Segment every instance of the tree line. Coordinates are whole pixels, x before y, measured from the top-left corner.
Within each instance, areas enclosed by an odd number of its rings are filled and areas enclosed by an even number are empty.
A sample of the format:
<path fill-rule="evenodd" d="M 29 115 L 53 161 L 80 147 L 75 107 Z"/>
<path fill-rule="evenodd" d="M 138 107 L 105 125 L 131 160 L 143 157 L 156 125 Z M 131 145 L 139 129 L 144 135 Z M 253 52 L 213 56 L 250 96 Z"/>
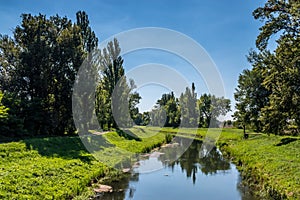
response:
<path fill-rule="evenodd" d="M 180 125 L 187 127 L 208 127 L 210 123 L 215 123 L 218 116 L 227 112 L 230 108 L 229 100 L 205 94 L 198 99 L 194 84 L 176 99 L 173 93 L 163 95 L 157 102 L 156 108 L 149 112 L 140 113 L 137 105 L 142 97 L 134 91 L 136 87 L 134 81 L 126 79 L 119 42 L 115 39 L 107 44 L 106 48 L 98 50 L 98 38 L 90 26 L 88 16 L 85 12 L 79 10 L 76 14 L 76 22 L 73 23 L 70 19 L 56 15 L 48 18 L 41 14 L 34 16 L 30 14 L 21 14 L 21 24 L 15 27 L 12 38 L 6 35 L 0 35 L 0 128 L 1 134 L 10 137 L 26 135 L 62 135 L 76 133 L 76 128 L 73 121 L 72 104 L 72 98 L 73 88 L 79 69 L 81 65 L 91 65 L 97 73 L 91 73 L 87 71 L 80 78 L 84 80 L 92 80 L 96 82 L 95 95 L 95 104 L 88 105 L 87 101 L 90 97 L 88 91 L 87 84 L 80 92 L 81 100 L 80 104 L 87 110 L 84 117 L 88 119 L 92 117 L 92 109 L 96 112 L 97 120 L 102 130 L 109 130 L 113 128 L 129 127 L 135 124 L 140 125 L 156 125 L 176 127 Z M 88 121 L 79 127 L 83 132 L 94 128 Z M 165 119 L 161 113 L 165 113 Z"/>
<path fill-rule="evenodd" d="M 44 15 L 40 14 L 36 16 L 29 14 L 21 14 L 22 19 L 21 24 L 14 29 L 12 38 L 6 35 L 0 35 L 0 131 L 2 135 L 11 137 L 25 135 L 58 135 L 71 134 L 76 132 L 76 128 L 74 125 L 72 113 L 72 98 L 73 86 L 79 69 L 83 62 L 87 60 L 93 50 L 97 49 L 98 39 L 89 24 L 88 15 L 82 11 L 76 12 L 76 22 L 74 23 L 66 17 L 61 17 L 57 15 L 48 18 Z M 98 77 L 95 78 L 97 85 L 96 111 L 101 127 L 107 126 L 108 128 L 116 126 L 111 113 L 111 104 L 110 97 L 114 87 L 124 75 L 123 60 L 120 56 L 120 48 L 116 39 L 108 44 L 107 48 L 102 51 L 100 61 L 100 65 L 95 67 L 102 70 Z M 140 98 L 137 92 L 130 97 L 132 118 L 138 111 L 135 106 Z M 128 96 L 134 86 L 134 81 L 131 86 L 124 79 L 121 84 L 123 89 Z M 106 112 L 102 116 L 101 112 Z"/>
<path fill-rule="evenodd" d="M 240 74 L 236 91 L 234 95 L 237 102 L 234 116 L 240 126 L 249 128 L 267 133 L 282 134 L 299 134 L 300 122 L 300 2 L 295 0 L 268 0 L 264 6 L 256 9 L 253 13 L 254 18 L 266 22 L 260 29 L 260 33 L 257 38 L 256 43 L 257 51 L 252 50 L 248 55 L 248 59 L 253 68 L 246 69 Z M 275 51 L 268 50 L 268 44 L 271 37 L 277 36 Z"/>
<path fill-rule="evenodd" d="M 0 34 L 0 130 L 2 134 L 10 136 L 25 135 L 60 135 L 76 133 L 72 113 L 72 89 L 80 66 L 98 46 L 98 38 L 90 26 L 88 16 L 84 11 L 78 11 L 74 23 L 66 17 L 53 16 L 21 14 L 22 22 L 14 29 L 12 37 Z M 256 41 L 257 50 L 251 50 L 247 58 L 253 68 L 244 70 L 239 77 L 235 95 L 236 103 L 236 111 L 233 115 L 240 127 L 249 128 L 267 133 L 299 135 L 300 119 L 300 66 L 299 62 L 300 48 L 300 17 L 299 13 L 300 3 L 296 1 L 291 1 L 268 0 L 264 6 L 256 9 L 253 13 L 254 17 L 265 22 L 261 29 Z M 135 87 L 134 81 L 126 78 L 123 65 L 124 59 L 120 56 L 121 48 L 116 38 L 108 43 L 106 48 L 96 53 L 100 57 L 96 66 L 99 73 L 95 78 L 96 83 L 95 106 L 96 116 L 101 128 L 105 130 L 121 127 L 129 127 L 135 124 L 146 125 L 178 127 L 205 127 L 218 125 L 217 118 L 230 110 L 230 101 L 210 94 L 204 94 L 197 98 L 194 84 L 183 92 L 179 97 L 175 97 L 173 93 L 165 94 L 158 100 L 154 109 L 148 112 L 140 113 L 137 106 L 142 97 L 134 91 Z M 268 49 L 269 39 L 274 35 L 278 35 L 274 52 Z M 93 127 L 87 125 L 82 129 L 87 130 Z"/>
<path fill-rule="evenodd" d="M 147 123 L 154 126 L 180 127 L 217 127 L 221 124 L 218 120 L 218 117 L 225 114 L 230 111 L 230 100 L 223 97 L 217 97 L 214 95 L 203 93 L 198 99 L 195 90 L 195 86 L 193 82 L 191 88 L 187 87 L 185 92 L 181 93 L 180 97 L 178 98 L 175 97 L 173 92 L 167 94 L 163 94 L 161 98 L 157 102 L 153 110 L 147 113 L 144 113 L 142 116 L 147 114 Z"/>

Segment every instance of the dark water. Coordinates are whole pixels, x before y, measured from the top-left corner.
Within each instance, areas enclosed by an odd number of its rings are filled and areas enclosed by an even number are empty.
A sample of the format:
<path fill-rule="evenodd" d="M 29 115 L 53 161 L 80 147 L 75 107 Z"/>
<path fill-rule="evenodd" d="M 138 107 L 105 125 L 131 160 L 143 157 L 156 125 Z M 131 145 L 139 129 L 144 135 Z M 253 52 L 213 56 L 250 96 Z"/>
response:
<path fill-rule="evenodd" d="M 141 159 L 137 168 L 128 176 L 117 182 L 106 182 L 113 187 L 114 192 L 101 195 L 96 199 L 111 200 L 136 199 L 139 200 L 188 200 L 197 199 L 220 200 L 250 200 L 254 199 L 246 188 L 240 182 L 240 175 L 234 164 L 230 163 L 227 159 L 223 158 L 221 152 L 215 148 L 205 157 L 200 156 L 201 142 L 197 141 L 193 141 L 189 147 L 180 158 L 175 161 L 170 160 L 174 155 L 176 148 L 181 148 L 180 145 L 175 147 L 163 148 L 158 152 L 154 153 Z M 182 144 L 186 139 L 181 138 L 177 143 Z"/>

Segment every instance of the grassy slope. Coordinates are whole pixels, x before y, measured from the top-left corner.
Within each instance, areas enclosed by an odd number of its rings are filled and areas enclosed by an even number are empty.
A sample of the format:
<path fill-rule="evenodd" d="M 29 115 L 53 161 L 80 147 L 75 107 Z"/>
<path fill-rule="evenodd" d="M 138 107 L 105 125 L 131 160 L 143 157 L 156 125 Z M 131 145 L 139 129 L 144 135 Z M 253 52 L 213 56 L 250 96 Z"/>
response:
<path fill-rule="evenodd" d="M 136 127 L 131 129 L 130 128 L 131 133 L 135 135 L 139 138 L 141 139 L 141 141 L 137 141 L 133 139 L 129 140 L 124 140 L 124 138 L 119 137 L 119 135 L 115 132 L 108 134 L 104 135 L 105 138 L 112 144 L 113 144 L 122 149 L 130 152 L 141 153 L 149 152 L 152 149 L 161 145 L 165 140 L 165 134 L 150 130 L 144 130 L 144 128 Z"/>
<path fill-rule="evenodd" d="M 92 156 L 87 153 L 84 149 L 79 138 L 75 137 L 70 138 L 66 137 L 55 137 L 51 138 L 28 139 L 18 142 L 5 143 L 0 145 L 0 166 L 1 170 L 0 179 L 0 199 L 53 199 L 66 198 L 77 194 L 86 187 L 87 184 L 95 177 L 103 175 L 107 168 L 100 163 L 95 161 Z"/>
<path fill-rule="evenodd" d="M 17 142 L 0 143 L 0 199 L 63 199 L 78 195 L 83 192 L 93 179 L 106 175 L 109 171 L 108 167 L 98 161 L 89 153 L 85 149 L 78 137 L 53 137 L 49 138 L 44 138 L 28 139 Z M 114 132 L 103 135 L 106 139 L 116 146 L 122 149 L 134 152 L 145 152 L 165 141 L 164 134 L 160 133 L 150 138 L 143 138 L 147 134 L 135 128 L 133 131 L 138 137 L 142 137 L 141 141 L 131 140 L 127 140 Z M 105 150 L 97 153 L 101 156 Z"/>
<path fill-rule="evenodd" d="M 230 156 L 236 163 L 241 171 L 243 176 L 260 195 L 266 196 L 270 195 L 274 199 L 300 199 L 300 137 L 293 137 L 279 136 L 250 133 L 249 139 L 245 140 L 242 137 L 242 130 L 236 129 L 223 129 L 222 134 L 217 142 L 222 151 Z M 207 129 L 181 129 L 163 128 L 162 132 L 178 132 L 178 135 L 181 135 L 185 137 L 190 137 L 197 132 L 197 137 L 202 139 L 205 137 Z M 151 127 L 152 130 L 157 130 L 159 128 Z M 217 129 L 215 129 L 215 134 L 218 135 Z"/>
<path fill-rule="evenodd" d="M 233 133 L 227 130 L 225 130 L 221 138 L 219 143 L 222 149 L 230 155 L 240 165 L 239 167 L 242 171 L 242 175 L 251 183 L 254 188 L 264 195 L 269 195 L 274 199 L 288 198 L 291 199 L 300 199 L 300 138 L 291 137 L 271 136 L 260 134 L 251 134 L 248 140 L 236 139 L 229 138 Z"/>

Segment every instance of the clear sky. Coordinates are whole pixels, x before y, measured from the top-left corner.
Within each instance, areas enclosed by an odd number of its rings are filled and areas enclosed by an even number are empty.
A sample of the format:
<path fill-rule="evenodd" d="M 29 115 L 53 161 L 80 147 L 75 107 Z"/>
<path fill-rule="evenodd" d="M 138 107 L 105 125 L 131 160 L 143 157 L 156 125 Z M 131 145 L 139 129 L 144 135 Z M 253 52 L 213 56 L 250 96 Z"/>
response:
<path fill-rule="evenodd" d="M 75 13 L 79 10 L 83 10 L 87 12 L 92 27 L 98 37 L 100 42 L 120 32 L 135 28 L 148 27 L 159 27 L 166 28 L 181 32 L 192 38 L 204 47 L 215 63 L 222 77 L 224 84 L 226 93 L 225 97 L 232 100 L 232 109 L 234 109 L 234 100 L 233 95 L 237 82 L 238 77 L 242 70 L 250 67 L 247 61 L 246 56 L 251 48 L 255 48 L 255 39 L 259 32 L 259 27 L 263 24 L 252 17 L 252 11 L 256 8 L 263 5 L 266 2 L 262 0 L 203 0 L 181 1 L 170 0 L 166 1 L 158 0 L 147 1 L 139 0 L 118 1 L 112 0 L 87 1 L 79 0 L 60 1 L 42 0 L 15 1 L 17 0 L 6 1 L 2 0 L 0 4 L 0 33 L 11 35 L 13 28 L 22 21 L 20 17 L 21 13 L 44 14 L 48 16 L 58 14 L 62 16 L 66 16 L 74 21 L 75 19 Z M 188 63 L 164 52 L 146 50 L 144 51 L 124 56 L 124 66 L 127 71 L 138 65 L 149 62 L 154 62 L 168 65 L 184 75 L 189 82 L 195 82 L 198 94 L 207 92 L 204 81 L 195 75 L 194 70 L 186 70 Z M 151 107 L 162 93 L 169 90 L 156 85 L 150 85 L 138 89 L 144 98 L 141 103 L 140 108 L 143 111 L 151 108 Z"/>

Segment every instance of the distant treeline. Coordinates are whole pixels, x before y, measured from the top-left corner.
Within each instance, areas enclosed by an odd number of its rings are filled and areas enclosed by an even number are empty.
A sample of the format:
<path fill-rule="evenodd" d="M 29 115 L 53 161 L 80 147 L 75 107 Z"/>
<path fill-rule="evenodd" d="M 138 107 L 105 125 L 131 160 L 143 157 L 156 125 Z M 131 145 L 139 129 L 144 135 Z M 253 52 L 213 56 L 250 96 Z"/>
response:
<path fill-rule="evenodd" d="M 221 124 L 218 120 L 219 115 L 225 115 L 230 109 L 230 100 L 223 97 L 217 97 L 213 95 L 209 94 L 203 94 L 197 100 L 197 95 L 195 91 L 195 86 L 193 82 L 192 85 L 191 90 L 188 86 L 185 91 L 181 94 L 179 98 L 175 97 L 173 92 L 167 94 L 163 94 L 161 98 L 157 102 L 153 110 L 149 112 L 146 112 L 140 115 L 140 121 L 143 126 L 149 124 L 155 126 L 180 127 L 217 127 Z"/>

